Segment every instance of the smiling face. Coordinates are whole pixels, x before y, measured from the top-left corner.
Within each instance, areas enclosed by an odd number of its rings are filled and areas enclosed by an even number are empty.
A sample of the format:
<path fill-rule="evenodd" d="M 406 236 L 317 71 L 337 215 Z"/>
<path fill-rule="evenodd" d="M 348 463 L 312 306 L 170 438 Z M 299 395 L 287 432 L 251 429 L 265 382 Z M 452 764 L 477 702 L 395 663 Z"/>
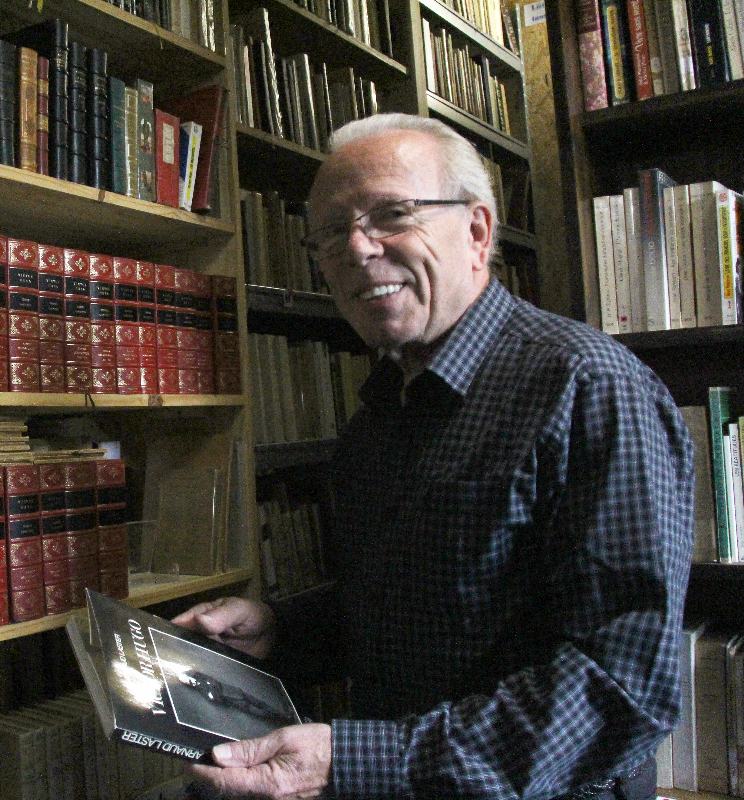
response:
<path fill-rule="evenodd" d="M 345 250 L 319 263 L 341 313 L 369 346 L 399 352 L 404 366 L 423 363 L 432 346 L 449 331 L 489 282 L 487 265 L 492 223 L 491 216 L 485 205 L 474 201 L 468 205 L 427 207 L 416 211 L 420 223 L 408 231 L 384 239 L 370 240 L 357 224 L 351 229 Z M 310 229 L 352 220 L 385 201 L 408 199 L 455 199 L 443 194 L 437 141 L 430 135 L 416 131 L 393 131 L 354 141 L 332 154 L 321 167 L 311 193 Z"/>

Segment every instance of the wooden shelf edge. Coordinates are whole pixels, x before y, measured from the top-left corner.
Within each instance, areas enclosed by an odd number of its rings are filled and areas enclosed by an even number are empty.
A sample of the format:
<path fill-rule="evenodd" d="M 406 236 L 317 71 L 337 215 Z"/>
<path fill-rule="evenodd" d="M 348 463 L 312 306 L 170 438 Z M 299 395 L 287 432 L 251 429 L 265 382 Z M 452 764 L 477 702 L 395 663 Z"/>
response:
<path fill-rule="evenodd" d="M 499 44 L 487 34 L 480 30 L 469 20 L 437 0 L 419 0 L 420 5 L 443 22 L 453 27 L 462 35 L 466 37 L 480 49 L 488 55 L 497 59 L 499 65 L 506 68 L 512 73 L 521 75 L 523 71 L 523 66 L 520 58 L 507 48 Z"/>
<path fill-rule="evenodd" d="M 269 133 L 257 128 L 249 126 L 243 123 L 236 123 L 236 131 L 238 135 L 248 139 L 256 140 L 265 145 L 290 152 L 297 155 L 322 163 L 326 158 L 325 154 L 320 151 L 297 143 L 289 139 L 285 139 Z"/>
<path fill-rule="evenodd" d="M 253 578 L 252 569 L 240 569 L 209 576 L 182 576 L 143 574 L 130 575 L 130 595 L 123 601 L 134 607 L 143 607 L 215 589 L 248 582 Z M 65 613 L 46 616 L 26 622 L 14 623 L 0 627 L 0 641 L 6 641 L 64 627 L 69 618 L 75 614 L 85 613 L 83 609 L 76 609 Z"/>
<path fill-rule="evenodd" d="M 713 326 L 619 334 L 613 334 L 613 338 L 633 350 L 640 351 L 644 350 L 661 349 L 680 346 L 705 345 L 715 346 L 724 344 L 739 343 L 744 344 L 744 325 L 730 325 L 728 326 Z"/>
<path fill-rule="evenodd" d="M 0 392 L 0 407 L 24 407 L 37 410 L 44 409 L 91 411 L 102 408 L 113 409 L 133 409 L 166 407 L 225 406 L 242 406 L 245 401 L 244 396 L 232 394 L 218 395 L 157 394 L 153 395 L 143 394 L 91 394 Z"/>

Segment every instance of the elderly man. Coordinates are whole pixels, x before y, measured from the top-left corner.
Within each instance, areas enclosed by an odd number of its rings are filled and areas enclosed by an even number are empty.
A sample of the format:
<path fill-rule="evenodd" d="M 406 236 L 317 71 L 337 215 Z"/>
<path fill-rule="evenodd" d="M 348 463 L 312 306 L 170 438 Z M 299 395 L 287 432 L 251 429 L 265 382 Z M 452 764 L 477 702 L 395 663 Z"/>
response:
<path fill-rule="evenodd" d="M 311 797 L 326 791 L 339 798 L 553 798 L 567 796 L 642 800 L 655 794 L 654 752 L 678 717 L 677 650 L 691 549 L 693 479 L 690 441 L 667 389 L 646 367 L 608 337 L 581 324 L 546 313 L 512 296 L 488 273 L 495 219 L 494 197 L 477 154 L 469 143 L 438 121 L 391 113 L 355 122 L 339 130 L 311 191 L 309 248 L 314 252 L 341 312 L 367 344 L 383 354 L 361 393 L 363 405 L 342 436 L 334 466 L 337 511 L 332 539 L 337 554 L 339 618 L 352 688 L 355 719 L 285 727 L 263 738 L 215 747 L 214 767 L 194 767 L 199 776 L 230 796 Z M 265 604 L 232 598 L 197 606 L 175 620 L 260 656 L 269 654 L 278 627 L 275 613 Z"/>

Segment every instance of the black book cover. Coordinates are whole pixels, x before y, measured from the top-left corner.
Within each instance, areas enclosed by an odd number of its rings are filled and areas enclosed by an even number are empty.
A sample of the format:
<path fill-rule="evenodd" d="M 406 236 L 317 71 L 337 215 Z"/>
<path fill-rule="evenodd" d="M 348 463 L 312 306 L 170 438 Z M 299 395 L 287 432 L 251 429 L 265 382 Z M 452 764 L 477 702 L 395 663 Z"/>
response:
<path fill-rule="evenodd" d="M 65 626 L 87 687 L 106 735 L 126 743 L 187 760 L 209 763 L 211 748 L 218 743 L 260 736 L 280 727 L 301 723 L 296 710 L 279 678 L 263 670 L 258 662 L 242 653 L 149 613 L 87 589 L 89 635 L 83 621 L 73 616 Z"/>
<path fill-rule="evenodd" d="M 17 80 L 17 60 L 16 47 L 9 43 L 0 41 L 0 164 L 11 166 L 15 166 L 15 143 L 17 108 L 15 93 Z"/>
<path fill-rule="evenodd" d="M 693 48 L 699 88 L 714 86 L 731 80 L 725 45 L 725 37 L 719 0 L 688 0 Z"/>

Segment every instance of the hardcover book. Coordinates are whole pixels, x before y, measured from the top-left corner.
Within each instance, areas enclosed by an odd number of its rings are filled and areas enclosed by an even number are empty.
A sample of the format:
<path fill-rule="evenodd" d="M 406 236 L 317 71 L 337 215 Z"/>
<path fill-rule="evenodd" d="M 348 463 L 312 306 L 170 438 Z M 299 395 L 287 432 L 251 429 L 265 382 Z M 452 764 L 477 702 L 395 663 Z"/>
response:
<path fill-rule="evenodd" d="M 80 618 L 72 617 L 65 626 L 87 687 L 106 736 L 131 745 L 187 760 L 210 763 L 212 747 L 218 743 L 260 736 L 280 727 L 301 722 L 291 700 L 279 678 L 263 670 L 257 662 L 240 652 L 158 617 L 87 589 L 89 634 Z"/>
<path fill-rule="evenodd" d="M 608 107 L 608 101 L 603 52 L 602 35 L 598 0 L 581 0 L 577 5 L 577 32 L 579 44 L 579 56 L 584 95 L 584 107 L 586 111 L 590 111 Z"/>

